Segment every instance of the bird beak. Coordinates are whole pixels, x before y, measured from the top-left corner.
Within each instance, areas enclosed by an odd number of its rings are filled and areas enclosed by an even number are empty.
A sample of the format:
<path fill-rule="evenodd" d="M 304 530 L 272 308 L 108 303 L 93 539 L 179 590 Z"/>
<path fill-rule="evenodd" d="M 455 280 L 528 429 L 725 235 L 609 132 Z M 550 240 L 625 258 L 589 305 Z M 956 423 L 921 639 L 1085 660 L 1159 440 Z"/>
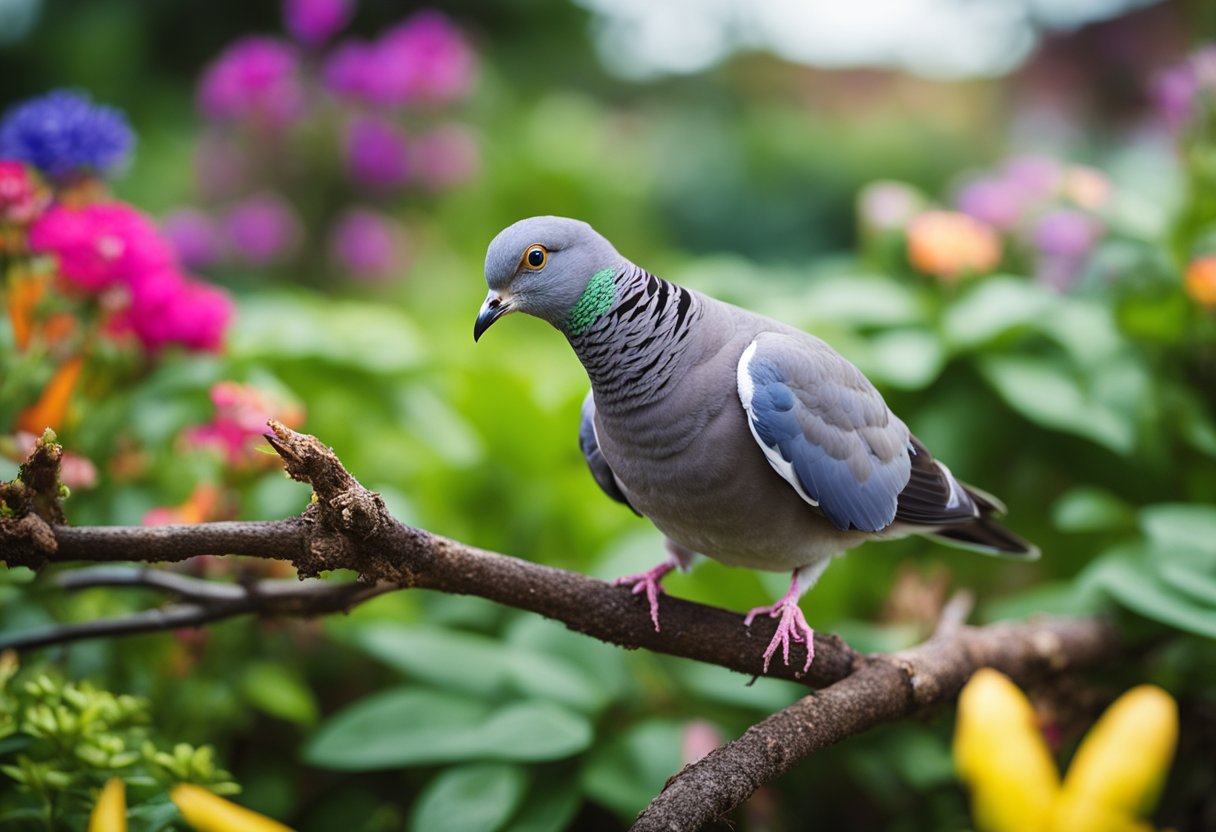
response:
<path fill-rule="evenodd" d="M 488 294 L 479 311 L 474 328 L 474 340 L 477 341 L 486 330 L 499 318 L 511 311 L 509 297 L 505 297 L 497 291 L 491 290 Z"/>

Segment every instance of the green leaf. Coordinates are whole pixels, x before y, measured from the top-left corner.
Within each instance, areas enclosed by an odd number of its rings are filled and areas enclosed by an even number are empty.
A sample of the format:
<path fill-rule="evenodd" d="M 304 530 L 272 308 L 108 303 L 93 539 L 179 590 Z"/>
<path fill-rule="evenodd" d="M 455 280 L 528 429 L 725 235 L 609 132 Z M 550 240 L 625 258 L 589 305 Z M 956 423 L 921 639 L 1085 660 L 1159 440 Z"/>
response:
<path fill-rule="evenodd" d="M 358 771 L 457 761 L 477 756 L 469 740 L 470 729 L 481 724 L 490 711 L 490 705 L 452 693 L 413 688 L 401 688 L 386 691 L 357 701 L 322 723 L 305 747 L 304 758 L 309 764 L 330 769 Z"/>
<path fill-rule="evenodd" d="M 1072 489 L 1057 500 L 1052 509 L 1052 521 L 1059 530 L 1067 532 L 1094 532 L 1128 528 L 1134 523 L 1135 513 L 1132 507 L 1109 492 L 1095 487 L 1081 486 Z"/>
<path fill-rule="evenodd" d="M 420 793 L 411 813 L 410 828 L 422 832 L 441 829 L 445 832 L 493 832 L 503 827 L 522 801 L 527 785 L 527 774 L 521 767 L 505 764 L 476 764 L 451 768 L 439 774 Z"/>
<path fill-rule="evenodd" d="M 1160 579 L 1141 546 L 1133 544 L 1120 547 L 1103 556 L 1082 574 L 1081 579 L 1084 584 L 1098 587 L 1120 604 L 1145 617 L 1184 631 L 1216 639 L 1216 606 L 1207 606 L 1199 604 Z"/>
<path fill-rule="evenodd" d="M 400 625 L 383 622 L 360 627 L 354 635 L 355 642 L 369 654 L 414 678 L 432 683 L 438 687 L 490 697 L 511 691 L 549 699 L 587 711 L 596 711 L 607 705 L 609 698 L 591 675 L 575 664 L 559 656 L 547 655 L 519 644 L 505 644 L 500 640 L 452 630 Z"/>
<path fill-rule="evenodd" d="M 1216 508 L 1205 505 L 1181 503 L 1150 505 L 1140 511 L 1140 524 L 1145 533 L 1157 548 L 1167 552 L 1172 549 L 1193 550 L 1210 553 L 1216 558 Z"/>
<path fill-rule="evenodd" d="M 681 723 L 669 720 L 652 719 L 641 723 L 615 736 L 592 752 L 582 773 L 583 791 L 592 799 L 614 810 L 624 818 L 631 818 L 645 806 L 681 766 L 681 750 L 684 727 Z"/>
<path fill-rule="evenodd" d="M 982 357 L 979 364 L 981 372 L 1009 406 L 1031 421 L 1048 428 L 1071 433 L 1098 443 L 1120 454 L 1127 454 L 1132 450 L 1135 440 L 1134 424 L 1128 417 L 1088 395 L 1074 377 L 1049 360 L 1028 356 L 991 356 Z"/>
<path fill-rule="evenodd" d="M 877 334 L 869 340 L 868 354 L 861 357 L 860 364 L 866 373 L 889 385 L 905 389 L 920 389 L 925 387 L 937 377 L 945 363 L 945 352 L 941 343 L 932 333 L 918 329 L 906 329 Z"/>
<path fill-rule="evenodd" d="M 942 319 L 943 334 L 948 342 L 959 348 L 975 348 L 1016 327 L 1032 324 L 1040 318 L 1052 303 L 1058 302 L 1058 298 L 1049 294 L 1040 287 L 1023 279 L 1008 277 L 998 277 L 983 282 L 948 308 Z"/>
<path fill-rule="evenodd" d="M 590 745 L 593 731 L 589 720 L 555 703 L 542 701 L 511 702 L 495 709 L 480 701 L 446 692 L 407 688 L 381 693 L 356 702 L 323 723 L 305 749 L 305 759 L 315 766 L 343 770 L 366 770 L 471 760 L 536 761 L 561 759 L 578 753 Z"/>
<path fill-rule="evenodd" d="M 250 295 L 242 298 L 239 315 L 229 337 L 229 353 L 236 360 L 261 359 L 275 361 L 294 359 L 353 366 L 371 373 L 394 373 L 417 366 L 423 358 L 422 341 L 412 320 L 397 308 L 387 304 L 338 300 L 300 293 L 279 292 Z"/>
<path fill-rule="evenodd" d="M 561 777 L 547 776 L 534 784 L 521 808 L 505 829 L 509 832 L 560 832 L 567 829 L 580 808 L 582 795 L 573 777 Z"/>
<path fill-rule="evenodd" d="M 1216 610 L 1216 577 L 1206 572 L 1197 570 L 1178 563 L 1164 563 L 1159 568 L 1158 573 L 1165 584 L 1200 604 Z"/>
<path fill-rule="evenodd" d="M 266 713 L 288 721 L 308 725 L 314 724 L 320 714 L 314 693 L 304 680 L 293 670 L 281 663 L 265 661 L 249 665 L 243 674 L 241 687 L 247 701 Z"/>
<path fill-rule="evenodd" d="M 755 679 L 722 667 L 689 661 L 673 661 L 669 665 L 674 676 L 693 693 L 712 702 L 769 713 L 786 707 L 807 693 L 805 686 L 783 680 L 766 678 Z"/>

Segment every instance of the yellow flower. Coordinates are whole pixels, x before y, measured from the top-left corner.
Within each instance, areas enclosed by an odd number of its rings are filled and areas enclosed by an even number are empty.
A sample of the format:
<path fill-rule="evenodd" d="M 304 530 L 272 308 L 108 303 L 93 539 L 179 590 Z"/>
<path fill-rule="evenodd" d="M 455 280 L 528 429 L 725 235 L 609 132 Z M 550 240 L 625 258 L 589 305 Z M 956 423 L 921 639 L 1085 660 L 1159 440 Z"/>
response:
<path fill-rule="evenodd" d="M 171 789 L 170 798 L 177 806 L 187 823 L 198 832 L 293 832 L 290 828 L 272 819 L 217 796 L 203 788 L 189 784 L 179 784 Z"/>
<path fill-rule="evenodd" d="M 1103 806 L 1133 816 L 1146 814 L 1155 805 L 1172 761 L 1178 733 L 1177 705 L 1168 693 L 1156 686 L 1144 685 L 1127 692 L 1113 703 L 1090 730 L 1078 749 L 1063 784 L 1064 795 L 1077 800 Z"/>
<path fill-rule="evenodd" d="M 956 280 L 967 274 L 978 274 L 990 271 L 1000 262 L 1001 244 L 996 232 L 988 225 L 962 213 L 935 210 L 925 212 L 916 217 L 907 226 L 908 255 L 910 263 L 920 271 L 951 281 Z"/>
<path fill-rule="evenodd" d="M 971 787 L 973 817 L 977 829 L 983 832 L 1024 832 L 1040 828 L 1059 790 L 1058 770 L 1037 726 L 1033 708 L 1023 693 L 1004 675 L 986 667 L 975 673 L 960 695 L 954 746 L 955 761 L 959 775 Z"/>
<path fill-rule="evenodd" d="M 1152 827 L 1142 819 L 1154 806 L 1172 760 L 1178 732 L 1177 706 L 1170 695 L 1158 687 L 1145 685 L 1128 692 L 1111 705 L 1082 741 L 1062 786 L 1055 765 L 1037 727 L 1030 702 L 1008 678 L 991 669 L 980 669 L 964 687 L 959 701 L 954 750 L 958 774 L 970 786 L 975 829 L 985 832 L 1151 832 Z"/>
<path fill-rule="evenodd" d="M 87 832 L 127 832 L 127 817 L 124 780 L 116 777 L 110 779 L 103 788 L 100 796 L 89 818 Z"/>

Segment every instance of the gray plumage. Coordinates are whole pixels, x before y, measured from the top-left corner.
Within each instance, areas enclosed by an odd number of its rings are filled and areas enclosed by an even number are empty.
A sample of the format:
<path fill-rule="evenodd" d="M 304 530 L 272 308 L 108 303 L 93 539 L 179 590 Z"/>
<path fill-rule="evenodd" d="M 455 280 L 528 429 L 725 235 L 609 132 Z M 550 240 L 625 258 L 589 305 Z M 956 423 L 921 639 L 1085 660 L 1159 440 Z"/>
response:
<path fill-rule="evenodd" d="M 832 557 L 868 539 L 923 533 L 993 553 L 1034 556 L 1036 550 L 992 519 L 1002 508 L 994 498 L 958 482 L 909 431 L 863 374 L 822 340 L 787 325 L 660 279 L 628 261 L 586 223 L 557 217 L 535 217 L 509 226 L 491 242 L 486 259 L 487 298 L 474 329 L 477 337 L 501 315 L 520 310 L 548 321 L 563 332 L 589 375 L 592 390 L 583 408 L 578 440 L 595 478 L 605 493 L 650 519 L 674 544 L 734 566 L 771 570 L 795 569 L 794 603 Z"/>

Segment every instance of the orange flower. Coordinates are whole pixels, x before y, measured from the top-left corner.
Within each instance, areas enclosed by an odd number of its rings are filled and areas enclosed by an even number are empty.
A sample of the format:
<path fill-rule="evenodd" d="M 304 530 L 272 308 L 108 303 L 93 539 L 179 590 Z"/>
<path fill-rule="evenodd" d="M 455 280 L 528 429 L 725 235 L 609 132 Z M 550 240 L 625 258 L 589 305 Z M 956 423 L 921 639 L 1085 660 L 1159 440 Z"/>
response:
<path fill-rule="evenodd" d="M 83 357 L 77 356 L 68 359 L 58 369 L 47 384 L 37 402 L 19 414 L 15 426 L 17 430 L 24 430 L 40 436 L 47 427 L 58 430 L 63 422 L 72 393 L 83 365 Z"/>
<path fill-rule="evenodd" d="M 911 264 L 920 271 L 951 281 L 958 280 L 962 275 L 988 272 L 996 266 L 1001 257 L 1001 246 L 997 233 L 989 226 L 963 213 L 936 210 L 921 213 L 907 227 L 908 254 Z"/>
<path fill-rule="evenodd" d="M 147 512 L 142 521 L 142 525 L 149 526 L 187 524 L 198 524 L 218 519 L 226 513 L 223 493 L 216 486 L 200 483 L 185 502 L 177 506 L 155 508 Z"/>
<path fill-rule="evenodd" d="M 1216 255 L 1208 255 L 1194 260 L 1186 270 L 1184 279 L 1186 292 L 1194 301 L 1208 309 L 1216 310 Z"/>
<path fill-rule="evenodd" d="M 45 293 L 46 281 L 38 276 L 17 272 L 9 281 L 7 304 L 17 349 L 23 352 L 28 346 L 34 329 L 34 310 Z"/>

